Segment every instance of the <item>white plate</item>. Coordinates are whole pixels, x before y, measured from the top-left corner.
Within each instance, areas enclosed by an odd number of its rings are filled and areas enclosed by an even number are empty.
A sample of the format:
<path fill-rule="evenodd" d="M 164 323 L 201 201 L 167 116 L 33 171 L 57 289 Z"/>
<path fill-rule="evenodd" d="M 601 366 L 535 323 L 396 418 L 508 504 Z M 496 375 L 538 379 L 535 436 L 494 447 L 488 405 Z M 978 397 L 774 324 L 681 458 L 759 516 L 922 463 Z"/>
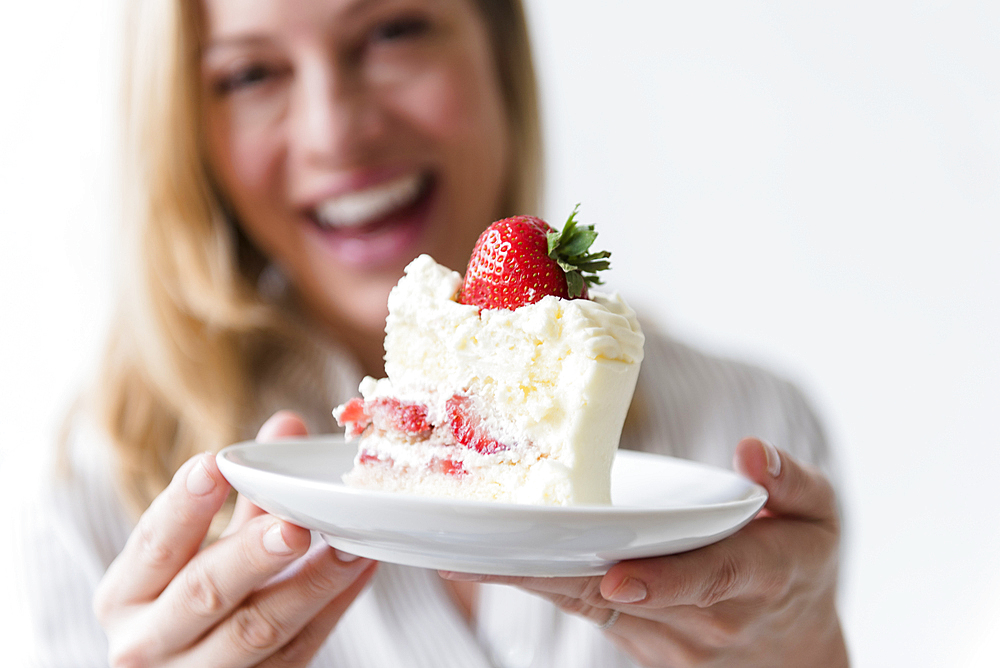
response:
<path fill-rule="evenodd" d="M 448 499 L 348 488 L 340 480 L 351 467 L 357 447 L 337 435 L 266 443 L 247 442 L 228 447 L 218 454 L 218 467 L 235 488 L 260 507 L 291 522 L 320 532 L 329 544 L 344 551 L 377 560 L 427 568 L 498 575 L 570 576 L 601 574 L 619 560 L 669 554 L 701 547 L 729 536 L 751 520 L 767 499 L 766 490 L 731 472 L 679 459 L 619 450 L 612 472 L 612 506 L 549 507 Z"/>

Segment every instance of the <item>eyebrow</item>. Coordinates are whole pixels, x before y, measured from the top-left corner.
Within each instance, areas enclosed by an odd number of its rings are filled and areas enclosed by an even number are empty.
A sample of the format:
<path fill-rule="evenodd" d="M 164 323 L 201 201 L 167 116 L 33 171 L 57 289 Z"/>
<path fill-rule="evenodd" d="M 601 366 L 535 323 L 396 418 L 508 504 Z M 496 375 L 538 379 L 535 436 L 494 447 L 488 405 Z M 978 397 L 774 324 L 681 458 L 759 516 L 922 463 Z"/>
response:
<path fill-rule="evenodd" d="M 207 42 L 202 50 L 202 55 L 207 54 L 214 50 L 230 48 L 253 46 L 262 46 L 269 45 L 273 42 L 268 38 L 260 35 L 252 34 L 241 34 L 237 34 L 211 39 Z"/>

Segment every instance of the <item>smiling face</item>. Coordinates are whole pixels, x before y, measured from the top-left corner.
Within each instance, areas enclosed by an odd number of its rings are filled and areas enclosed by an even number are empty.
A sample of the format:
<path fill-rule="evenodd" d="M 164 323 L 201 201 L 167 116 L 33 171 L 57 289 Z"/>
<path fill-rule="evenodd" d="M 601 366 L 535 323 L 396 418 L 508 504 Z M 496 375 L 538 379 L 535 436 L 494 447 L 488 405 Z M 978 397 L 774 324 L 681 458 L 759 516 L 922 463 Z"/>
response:
<path fill-rule="evenodd" d="M 246 235 L 291 278 L 312 315 L 355 349 L 374 336 L 380 350 L 388 293 L 411 258 L 423 252 L 461 272 L 479 232 L 498 215 L 509 163 L 508 128 L 486 27 L 470 0 L 205 0 L 205 31 L 202 60 L 205 138 L 212 171 Z"/>

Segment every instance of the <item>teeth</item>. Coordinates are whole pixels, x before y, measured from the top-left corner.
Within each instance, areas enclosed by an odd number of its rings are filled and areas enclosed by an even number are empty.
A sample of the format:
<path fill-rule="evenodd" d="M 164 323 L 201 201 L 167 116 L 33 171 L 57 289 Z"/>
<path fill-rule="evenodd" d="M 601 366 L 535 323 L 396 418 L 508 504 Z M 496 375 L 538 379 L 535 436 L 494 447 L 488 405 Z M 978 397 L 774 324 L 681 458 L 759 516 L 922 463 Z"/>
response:
<path fill-rule="evenodd" d="M 330 199 L 320 204 L 316 211 L 319 222 L 325 226 L 335 228 L 348 228 L 359 227 L 378 219 L 392 211 L 415 200 L 421 191 L 423 180 L 420 174 L 412 174 L 363 190 L 347 193 Z"/>

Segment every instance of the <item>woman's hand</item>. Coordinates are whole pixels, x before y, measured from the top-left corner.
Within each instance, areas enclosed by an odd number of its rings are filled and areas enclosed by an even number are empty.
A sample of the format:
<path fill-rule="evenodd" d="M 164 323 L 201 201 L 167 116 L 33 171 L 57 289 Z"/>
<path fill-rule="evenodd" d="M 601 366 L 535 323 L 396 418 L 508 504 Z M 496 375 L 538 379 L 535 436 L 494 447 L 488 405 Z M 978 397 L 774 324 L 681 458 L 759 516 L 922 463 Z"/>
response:
<path fill-rule="evenodd" d="M 513 584 L 546 597 L 567 612 L 585 616 L 599 626 L 612 622 L 606 631 L 622 649 L 643 665 L 678 668 L 689 666 L 845 666 L 849 664 L 835 606 L 839 533 L 839 522 L 833 489 L 822 474 L 758 439 L 746 439 L 737 446 L 735 467 L 769 491 L 768 503 L 758 517 L 734 535 L 715 544 L 683 554 L 617 563 L 601 578 L 561 578 L 482 577 L 443 572 L 444 578 Z"/>
<path fill-rule="evenodd" d="M 94 610 L 109 638 L 111 666 L 305 666 L 375 571 L 373 561 L 347 558 L 327 546 L 309 551 L 310 532 L 266 514 L 240 496 L 231 522 L 218 541 L 201 550 L 212 519 L 223 504 L 231 488 L 219 472 L 212 454 L 201 454 L 186 462 L 141 518 L 123 550 L 103 577 L 95 595 Z M 260 430 L 258 441 L 307 433 L 301 420 L 292 413 L 282 412 L 272 417 Z"/>

